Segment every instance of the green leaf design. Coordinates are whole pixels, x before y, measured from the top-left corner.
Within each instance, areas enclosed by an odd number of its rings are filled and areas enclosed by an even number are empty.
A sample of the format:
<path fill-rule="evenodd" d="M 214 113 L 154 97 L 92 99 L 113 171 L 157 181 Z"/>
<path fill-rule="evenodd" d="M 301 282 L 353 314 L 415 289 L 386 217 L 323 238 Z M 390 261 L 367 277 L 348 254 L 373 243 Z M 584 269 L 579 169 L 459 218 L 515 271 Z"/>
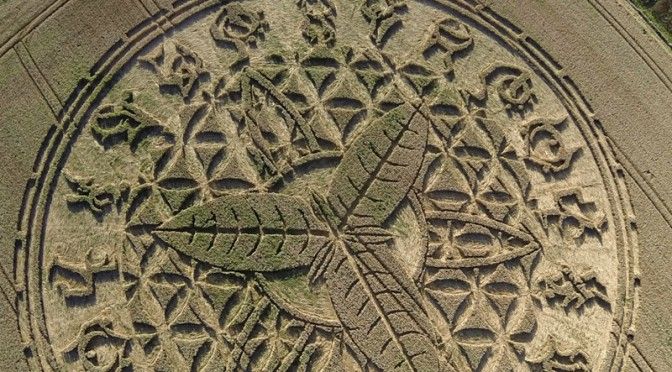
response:
<path fill-rule="evenodd" d="M 346 226 L 352 228 L 367 226 L 379 227 L 390 215 L 404 198 L 417 177 L 426 147 L 429 122 L 416 108 L 406 102 L 373 122 L 355 139 L 346 152 L 334 175 L 327 200 L 340 221 L 341 229 Z"/>
<path fill-rule="evenodd" d="M 334 245 L 334 255 L 327 274 L 327 281 L 333 306 L 346 331 L 361 352 L 374 364 L 382 370 L 440 371 L 437 351 L 431 336 L 435 333 L 422 306 L 420 295 L 414 283 L 404 274 L 386 245 L 365 245 L 359 237 L 351 237 Z"/>
<path fill-rule="evenodd" d="M 291 117 L 296 123 L 300 132 L 305 139 L 310 152 L 316 152 L 321 149 L 314 132 L 305 119 L 289 98 L 277 89 L 272 82 L 259 72 L 250 68 L 246 68 L 245 71 L 247 78 L 261 86 L 265 90 L 285 109 L 286 109 Z M 246 95 L 249 95 L 249 82 L 247 82 L 246 92 L 242 92 Z M 248 102 L 251 98 L 247 98 Z"/>
<path fill-rule="evenodd" d="M 279 194 L 254 194 L 228 195 L 185 210 L 157 228 L 153 233 L 157 238 L 173 248 L 198 260 L 210 263 L 225 270 L 266 272 L 297 268 L 310 265 L 326 268 L 326 282 L 334 308 L 351 345 L 362 357 L 383 370 L 437 370 L 441 369 L 436 346 L 437 337 L 423 307 L 423 300 L 414 282 L 405 274 L 387 246 L 390 236 L 383 226 L 385 222 L 405 197 L 417 178 L 427 141 L 429 122 L 416 107 L 407 103 L 396 107 L 368 125 L 351 144 L 335 172 L 326 199 L 312 193 L 314 211 L 303 199 Z"/>
<path fill-rule="evenodd" d="M 277 194 L 242 194 L 225 196 L 185 210 L 161 225 L 153 233 L 157 238 L 176 250 L 196 259 L 219 267 L 225 270 L 267 272 L 309 266 L 321 248 L 325 248 L 330 241 L 328 227 L 316 217 L 308 205 L 300 198 Z"/>

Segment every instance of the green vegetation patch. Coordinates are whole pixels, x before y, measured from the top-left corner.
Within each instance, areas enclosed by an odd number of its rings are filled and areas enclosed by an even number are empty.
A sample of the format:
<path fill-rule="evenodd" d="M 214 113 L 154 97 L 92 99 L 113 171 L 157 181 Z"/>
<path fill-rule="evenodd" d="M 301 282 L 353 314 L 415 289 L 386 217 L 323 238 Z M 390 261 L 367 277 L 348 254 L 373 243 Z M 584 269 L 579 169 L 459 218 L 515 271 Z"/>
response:
<path fill-rule="evenodd" d="M 672 0 L 631 0 L 631 1 L 645 18 L 658 32 L 665 40 L 668 44 L 672 46 Z"/>

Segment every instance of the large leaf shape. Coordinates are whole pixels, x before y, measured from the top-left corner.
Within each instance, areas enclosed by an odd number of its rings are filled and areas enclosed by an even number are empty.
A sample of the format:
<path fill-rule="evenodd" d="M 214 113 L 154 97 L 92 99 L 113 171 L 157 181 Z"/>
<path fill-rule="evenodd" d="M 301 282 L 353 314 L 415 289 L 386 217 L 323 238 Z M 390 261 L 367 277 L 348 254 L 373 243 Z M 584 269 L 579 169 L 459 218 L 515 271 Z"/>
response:
<path fill-rule="evenodd" d="M 386 245 L 375 246 L 363 244 L 361 239 L 354 237 L 345 241 L 340 241 L 334 244 L 334 255 L 328 270 L 327 281 L 333 306 L 344 328 L 358 348 L 372 363 L 382 370 L 440 371 L 437 351 L 433 339 L 434 332 L 427 316 L 421 304 L 421 297 L 414 283 L 405 275 Z"/>
<path fill-rule="evenodd" d="M 443 268 L 461 268 L 487 266 L 496 264 L 527 255 L 540 249 L 541 245 L 527 232 L 489 218 L 465 213 L 448 211 L 431 211 L 426 214 L 426 220 L 431 225 L 439 225 L 432 228 L 439 234 L 448 234 L 450 253 L 444 255 L 442 248 L 445 244 L 440 242 L 441 247 L 435 253 L 433 257 L 428 257 L 426 265 L 430 267 Z M 448 227 L 438 227 L 445 223 L 451 224 L 450 233 L 441 231 L 442 228 L 448 231 Z"/>
<path fill-rule="evenodd" d="M 340 220 L 340 227 L 380 226 L 389 216 L 403 199 L 414 182 L 421 165 L 426 146 L 428 129 L 428 121 L 418 109 L 407 103 L 392 110 L 374 121 L 355 139 L 346 152 L 334 175 L 327 200 Z"/>
<path fill-rule="evenodd" d="M 153 232 L 156 237 L 171 247 L 198 260 L 203 261 L 227 270 L 267 272 L 300 267 L 310 265 L 316 254 L 330 242 L 328 227 L 316 217 L 308 205 L 300 198 L 277 194 L 242 194 L 225 196 L 185 210 L 161 225 Z"/>

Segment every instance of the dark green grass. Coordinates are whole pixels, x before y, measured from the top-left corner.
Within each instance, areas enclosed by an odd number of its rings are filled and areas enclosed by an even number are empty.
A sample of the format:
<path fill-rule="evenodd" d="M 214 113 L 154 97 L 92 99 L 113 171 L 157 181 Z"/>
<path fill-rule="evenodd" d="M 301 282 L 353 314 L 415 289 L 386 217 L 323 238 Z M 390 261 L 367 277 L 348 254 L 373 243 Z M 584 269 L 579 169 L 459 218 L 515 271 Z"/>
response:
<path fill-rule="evenodd" d="M 656 30 L 671 47 L 672 45 L 672 1 L 670 4 L 670 8 L 665 12 L 658 12 L 654 11 L 656 3 L 664 1 L 665 0 L 631 0 L 634 6 L 639 10 L 642 15 Z"/>

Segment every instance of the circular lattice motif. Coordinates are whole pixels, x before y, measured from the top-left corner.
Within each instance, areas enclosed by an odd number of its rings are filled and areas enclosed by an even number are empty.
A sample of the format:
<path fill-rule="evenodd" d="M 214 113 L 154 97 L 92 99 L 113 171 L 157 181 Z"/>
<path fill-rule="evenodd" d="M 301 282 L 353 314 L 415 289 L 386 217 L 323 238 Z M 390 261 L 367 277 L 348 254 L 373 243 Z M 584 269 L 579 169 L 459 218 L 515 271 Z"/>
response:
<path fill-rule="evenodd" d="M 585 371 L 615 366 L 627 327 L 631 244 L 626 197 L 615 165 L 597 131 L 585 122 L 585 108 L 563 90 L 565 81 L 543 69 L 544 65 L 464 7 L 429 2 L 290 0 L 233 2 L 204 9 L 148 45 L 111 79 L 68 140 L 46 206 L 38 270 L 29 264 L 27 276 L 39 283 L 25 295 L 43 308 L 25 329 L 50 344 L 37 343 L 37 354 L 55 368 L 96 370 L 332 370 L 377 369 L 482 371 L 535 370 Z"/>

